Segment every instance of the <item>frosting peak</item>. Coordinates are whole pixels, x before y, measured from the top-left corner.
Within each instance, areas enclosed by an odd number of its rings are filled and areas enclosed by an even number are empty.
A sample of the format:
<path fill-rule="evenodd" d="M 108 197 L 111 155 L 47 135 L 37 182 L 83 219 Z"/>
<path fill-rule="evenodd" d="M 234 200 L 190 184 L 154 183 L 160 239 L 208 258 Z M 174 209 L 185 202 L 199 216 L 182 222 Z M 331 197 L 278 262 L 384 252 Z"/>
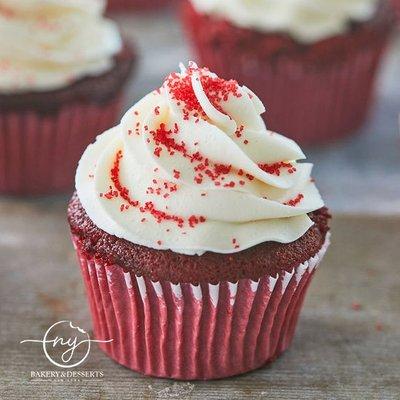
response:
<path fill-rule="evenodd" d="M 26 91 L 45 91 L 63 87 L 85 76 L 102 74 L 113 66 L 113 58 L 121 49 L 122 45 L 119 33 L 115 24 L 102 16 L 105 6 L 105 0 L 0 0 L 0 35 L 2 39 L 0 45 L 0 93 L 12 93 Z"/>
<path fill-rule="evenodd" d="M 371 18 L 377 9 L 378 0 L 231 0 L 227 1 L 215 0 L 190 0 L 199 12 L 224 18 L 241 27 L 252 28 L 267 32 L 278 32 L 287 33 L 299 41 L 308 43 L 320 40 L 346 32 L 351 21 L 362 22 Z"/>
<path fill-rule="evenodd" d="M 323 206 L 323 202 L 310 176 L 312 164 L 296 162 L 306 157 L 294 141 L 267 130 L 260 115 L 265 109 L 258 97 L 250 90 L 233 80 L 223 80 L 205 68 L 199 68 L 192 62 L 187 69 L 181 66 L 181 70 L 168 76 L 161 88 L 149 94 L 127 111 L 119 125 L 99 136 L 96 142 L 88 147 L 79 164 L 76 179 L 77 192 L 83 206 L 96 225 L 107 232 L 135 243 L 159 249 L 167 249 L 188 254 L 201 254 L 206 251 L 233 253 L 265 241 L 292 242 L 304 234 L 313 223 L 306 214 Z"/>

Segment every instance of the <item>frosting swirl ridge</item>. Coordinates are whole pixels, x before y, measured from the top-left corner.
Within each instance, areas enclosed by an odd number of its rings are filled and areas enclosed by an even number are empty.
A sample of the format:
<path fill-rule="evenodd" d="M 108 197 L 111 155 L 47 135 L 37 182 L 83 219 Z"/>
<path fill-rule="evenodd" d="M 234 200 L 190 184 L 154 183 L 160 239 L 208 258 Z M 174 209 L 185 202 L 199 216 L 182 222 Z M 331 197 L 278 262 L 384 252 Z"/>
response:
<path fill-rule="evenodd" d="M 102 16 L 105 6 L 105 0 L 0 0 L 0 35 L 2 39 L 0 45 L 0 93 L 13 93 L 25 91 L 41 91 L 57 89 L 65 86 L 83 77 L 101 74 L 113 67 L 113 58 L 122 48 L 121 38 L 116 25 L 111 21 Z"/>
<path fill-rule="evenodd" d="M 360 22 L 369 20 L 377 10 L 378 0 L 232 0 L 225 2 L 218 0 L 191 0 L 192 4 L 199 12 L 224 18 L 241 27 L 252 28 L 267 32 L 281 32 L 289 34 L 300 42 L 310 43 L 346 32 L 351 21 Z"/>
<path fill-rule="evenodd" d="M 292 140 L 267 130 L 260 115 L 265 111 L 263 104 L 251 90 L 232 80 L 224 80 L 207 70 L 191 63 L 187 69 L 181 65 L 181 72 L 169 75 L 161 88 L 146 96 L 125 113 L 120 124 L 101 135 L 86 150 L 79 164 L 76 177 L 77 193 L 86 212 L 97 226 L 107 232 L 137 244 L 159 249 L 167 249 L 187 254 L 201 254 L 207 251 L 222 253 L 233 253 L 266 241 L 291 242 L 302 236 L 313 223 L 306 214 L 323 206 L 323 202 L 311 178 L 312 164 L 297 162 L 305 157 L 298 145 Z"/>

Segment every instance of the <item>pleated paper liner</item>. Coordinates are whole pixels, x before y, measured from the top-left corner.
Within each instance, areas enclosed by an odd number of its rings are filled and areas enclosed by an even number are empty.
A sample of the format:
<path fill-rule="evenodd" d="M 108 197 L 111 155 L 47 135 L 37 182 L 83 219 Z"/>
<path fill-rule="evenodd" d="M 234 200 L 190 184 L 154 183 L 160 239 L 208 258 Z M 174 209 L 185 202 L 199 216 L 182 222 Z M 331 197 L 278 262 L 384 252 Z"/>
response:
<path fill-rule="evenodd" d="M 155 282 L 128 272 L 115 265 L 105 265 L 95 260 L 89 259 L 80 251 L 79 238 L 73 237 L 83 275 L 92 316 L 95 338 L 102 340 L 114 339 L 111 343 L 99 344 L 103 351 L 117 362 L 133 370 L 146 375 L 184 380 L 216 379 L 240 374 L 260 367 L 273 360 L 289 347 L 294 334 L 299 313 L 309 284 L 329 244 L 329 236 L 318 254 L 292 270 L 274 277 L 265 275 L 256 282 L 245 278 L 236 283 L 222 282 L 216 285 L 208 284 L 193 285 L 186 283 Z"/>
<path fill-rule="evenodd" d="M 400 22 L 400 0 L 391 0 L 392 6 L 394 10 L 397 20 L 398 25 Z"/>
<path fill-rule="evenodd" d="M 119 115 L 121 108 L 121 98 L 118 97 L 105 104 L 79 103 L 63 106 L 59 111 L 49 114 L 41 114 L 35 111 L 0 112 L 0 194 L 19 195 L 41 195 L 72 191 L 77 164 L 84 150 L 94 139 L 97 135 L 114 125 Z"/>

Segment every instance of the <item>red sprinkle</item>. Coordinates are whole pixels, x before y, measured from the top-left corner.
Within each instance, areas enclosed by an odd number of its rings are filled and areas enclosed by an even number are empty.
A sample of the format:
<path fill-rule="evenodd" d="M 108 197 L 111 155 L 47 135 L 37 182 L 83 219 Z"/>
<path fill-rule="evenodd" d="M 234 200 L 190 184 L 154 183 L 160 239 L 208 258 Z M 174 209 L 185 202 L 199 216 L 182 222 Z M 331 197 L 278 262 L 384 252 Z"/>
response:
<path fill-rule="evenodd" d="M 231 188 L 235 187 L 235 183 L 232 181 L 228 182 L 230 183 L 224 184 L 224 187 L 231 187 Z"/>
<path fill-rule="evenodd" d="M 163 221 L 172 221 L 178 224 L 179 228 L 184 226 L 184 218 L 164 212 L 155 208 L 154 203 L 150 201 L 142 205 L 137 201 L 130 198 L 129 190 L 121 184 L 119 176 L 120 168 L 120 161 L 123 156 L 122 150 L 119 150 L 116 154 L 113 166 L 110 172 L 111 179 L 114 185 L 115 190 L 110 186 L 110 191 L 104 194 L 100 192 L 100 197 L 104 197 L 110 199 L 117 197 L 120 197 L 129 204 L 124 207 L 126 210 L 128 206 L 138 207 L 142 213 L 146 212 L 151 214 L 160 224 Z M 206 218 L 201 216 L 199 217 L 191 216 L 188 221 L 190 226 L 195 222 L 195 224 L 205 222 Z M 172 192 L 177 190 L 176 184 L 167 184 L 167 188 Z M 153 183 L 157 183 L 157 181 L 153 179 Z"/>
<path fill-rule="evenodd" d="M 264 171 L 270 174 L 279 176 L 281 173 L 281 169 L 285 168 L 288 169 L 288 173 L 293 173 L 297 170 L 296 169 L 291 163 L 281 162 L 276 162 L 278 163 L 268 164 L 258 164 L 258 167 Z"/>
<path fill-rule="evenodd" d="M 231 170 L 231 165 L 227 166 L 228 165 L 219 164 L 215 164 L 214 169 L 214 173 L 218 175 L 225 174 L 229 174 Z"/>
<path fill-rule="evenodd" d="M 246 178 L 250 180 L 250 181 L 254 180 L 254 176 L 250 174 L 247 173 L 245 176 L 248 177 Z"/>
<path fill-rule="evenodd" d="M 174 131 L 167 129 L 165 124 L 161 123 L 158 129 L 150 132 L 157 147 L 153 150 L 156 157 L 160 157 L 164 146 L 171 156 L 178 152 L 184 157 L 188 159 L 194 166 L 193 168 L 196 173 L 194 180 L 195 183 L 200 184 L 203 182 L 204 174 L 208 176 L 214 182 L 222 176 L 231 173 L 232 165 L 216 164 L 212 167 L 209 167 L 209 160 L 206 158 L 198 151 L 192 154 L 187 151 L 186 145 L 182 140 L 179 144 L 172 135 L 178 132 L 178 126 L 175 125 Z M 181 172 L 174 169 L 173 171 L 175 179 L 179 179 L 180 173 Z M 234 183 L 229 183 L 230 187 L 234 187 Z"/>
<path fill-rule="evenodd" d="M 304 197 L 304 195 L 300 193 L 294 198 L 284 203 L 284 205 L 286 205 L 294 207 L 299 204 Z"/>
<path fill-rule="evenodd" d="M 177 73 L 173 73 L 168 76 L 165 81 L 165 85 L 171 94 L 172 98 L 176 100 L 178 105 L 184 104 L 183 113 L 186 120 L 192 115 L 198 121 L 199 116 L 205 117 L 205 113 L 197 99 L 192 86 L 191 79 L 194 73 L 197 73 L 203 88 L 208 98 L 215 108 L 222 112 L 221 103 L 227 101 L 229 96 L 232 95 L 238 98 L 242 96 L 238 89 L 238 83 L 232 79 L 228 81 L 221 78 L 207 75 L 209 69 L 203 68 L 198 68 L 191 66 L 187 69 L 187 74 L 183 77 Z"/>
<path fill-rule="evenodd" d="M 172 155 L 174 154 L 174 150 L 186 154 L 186 145 L 182 141 L 180 144 L 176 142 L 174 138 L 171 137 L 172 133 L 172 130 L 167 130 L 165 123 L 161 123 L 158 129 L 154 131 L 150 131 L 150 133 L 153 137 L 154 141 L 157 146 L 161 144 L 166 147 L 168 152 Z M 154 150 L 154 154 L 159 158 L 162 151 L 162 147 L 158 147 Z"/>
<path fill-rule="evenodd" d="M 241 124 L 237 130 L 236 130 L 235 134 L 237 138 L 240 138 L 242 135 L 244 128 L 243 124 L 242 126 Z"/>

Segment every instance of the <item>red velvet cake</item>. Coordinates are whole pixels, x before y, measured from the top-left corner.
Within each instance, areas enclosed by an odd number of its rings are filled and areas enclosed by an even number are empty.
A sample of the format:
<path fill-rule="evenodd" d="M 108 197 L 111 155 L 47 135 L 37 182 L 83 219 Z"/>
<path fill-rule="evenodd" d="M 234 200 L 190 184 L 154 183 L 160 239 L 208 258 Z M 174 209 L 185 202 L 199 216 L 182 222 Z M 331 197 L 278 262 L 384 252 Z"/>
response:
<path fill-rule="evenodd" d="M 110 21 L 102 17 L 102 1 L 87 4 L 38 1 L 25 6 L 16 2 L 10 9 L 0 8 L 0 23 L 4 25 L 5 36 L 0 57 L 0 193 L 12 195 L 41 195 L 69 191 L 73 188 L 74 170 L 82 152 L 98 133 L 112 126 L 120 115 L 123 89 L 133 67 L 135 56 L 132 46 L 122 41 L 116 26 Z M 8 43 L 15 44 L 15 51 L 8 53 Z M 29 19 L 23 15 L 27 6 L 31 13 Z"/>
<path fill-rule="evenodd" d="M 310 214 L 310 218 L 314 221 L 314 225 L 302 237 L 291 243 L 285 244 L 274 242 L 266 242 L 242 251 L 236 255 L 208 252 L 200 257 L 181 254 L 168 250 L 162 251 L 139 245 L 109 234 L 100 229 L 90 220 L 75 193 L 69 204 L 68 211 L 68 219 L 73 236 L 77 238 L 82 253 L 89 259 L 95 259 L 107 265 L 120 265 L 126 272 L 145 277 L 155 282 L 160 281 L 168 281 L 174 283 L 189 283 L 197 285 L 201 283 L 207 283 L 216 284 L 221 281 L 236 282 L 241 279 L 249 279 L 256 281 L 265 275 L 275 276 L 282 273 L 292 271 L 295 266 L 303 263 L 317 254 L 326 240 L 326 235 L 329 230 L 328 223 L 330 217 L 327 208 L 322 208 Z"/>
<path fill-rule="evenodd" d="M 242 22 L 239 13 L 228 12 L 235 5 L 241 3 L 246 8 L 244 0 L 236 0 L 224 9 L 216 0 L 208 0 L 203 3 L 199 0 L 188 1 L 184 3 L 182 15 L 184 24 L 198 60 L 201 64 L 207 65 L 218 74 L 227 79 L 234 77 L 255 90 L 267 107 L 266 124 L 270 129 L 283 131 L 290 137 L 303 144 L 314 144 L 330 142 L 345 136 L 357 130 L 365 120 L 372 100 L 375 77 L 393 24 L 391 8 L 383 1 L 371 17 L 361 22 L 351 20 L 352 3 L 335 3 L 329 0 L 315 5 L 321 14 L 314 13 L 311 2 L 297 3 L 298 13 L 288 17 L 288 22 L 278 29 L 279 21 L 285 21 L 280 13 L 274 21 L 273 15 L 268 20 L 267 10 L 258 12 L 265 15 L 265 27 L 261 23 L 256 10 L 252 16 L 256 29 L 244 17 Z M 324 21 L 344 13 L 349 12 L 349 22 L 335 30 L 317 31 L 324 25 Z M 332 11 L 333 6 L 344 8 L 336 14 Z M 295 19 L 304 14 L 310 18 L 303 21 Z M 282 5 L 287 13 L 289 7 L 284 0 Z M 315 19 L 316 31 L 311 30 Z M 277 32 L 272 28 L 277 23 Z M 365 0 L 370 3 L 375 0 Z"/>
<path fill-rule="evenodd" d="M 312 164 L 297 161 L 306 157 L 294 141 L 267 130 L 261 116 L 265 109 L 258 97 L 248 88 L 233 80 L 226 81 L 208 70 L 190 63 L 188 69 L 181 65 L 181 71 L 170 74 L 161 87 L 146 96 L 126 112 L 119 125 L 103 133 L 83 153 L 76 175 L 76 192 L 69 203 L 68 220 L 87 291 L 96 339 L 110 342 L 99 344 L 105 353 L 122 365 L 147 375 L 178 379 L 216 379 L 240 374 L 260 367 L 273 360 L 287 349 L 293 337 L 299 313 L 309 284 L 329 244 L 329 214 L 311 176 Z"/>

